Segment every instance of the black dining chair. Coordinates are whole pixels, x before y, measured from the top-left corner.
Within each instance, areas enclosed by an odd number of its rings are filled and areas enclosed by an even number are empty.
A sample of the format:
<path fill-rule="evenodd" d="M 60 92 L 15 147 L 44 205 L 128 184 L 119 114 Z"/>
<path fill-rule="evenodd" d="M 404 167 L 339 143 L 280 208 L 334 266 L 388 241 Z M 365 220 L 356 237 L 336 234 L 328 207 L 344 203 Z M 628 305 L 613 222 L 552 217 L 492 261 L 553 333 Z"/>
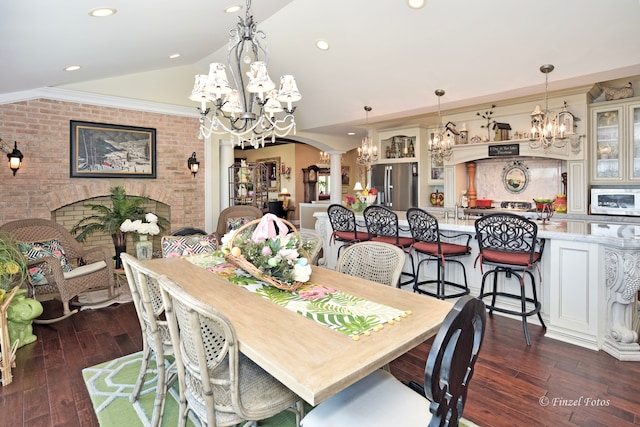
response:
<path fill-rule="evenodd" d="M 412 249 L 417 255 L 418 261 L 415 272 L 414 292 L 430 295 L 440 299 L 455 298 L 468 294 L 469 290 L 465 266 L 458 258 L 470 255 L 471 251 L 469 244 L 472 235 L 466 233 L 444 234 L 440 231 L 438 221 L 434 216 L 419 208 L 409 208 L 406 214 L 409 225 L 414 241 Z M 462 284 L 446 280 L 445 271 L 446 262 L 461 265 L 464 283 Z M 419 280 L 420 269 L 423 264 L 435 260 L 437 272 L 437 279 Z M 436 284 L 435 292 L 431 287 L 424 287 L 430 284 Z M 458 238 L 462 243 L 454 243 Z"/>
<path fill-rule="evenodd" d="M 409 387 L 399 381 L 388 371 L 379 369 L 316 406 L 301 420 L 301 427 L 350 427 L 354 426 L 383 427 L 395 426 L 416 427 L 457 426 L 463 412 L 467 397 L 467 391 L 481 347 L 484 335 L 486 316 L 485 304 L 476 298 L 467 295 L 460 298 L 446 317 L 433 343 L 426 362 L 424 377 L 425 387 Z"/>
<path fill-rule="evenodd" d="M 409 284 L 413 284 L 415 279 L 415 273 L 413 257 L 410 252 L 411 246 L 414 242 L 413 237 L 400 236 L 400 229 L 398 217 L 396 213 L 390 209 L 383 206 L 375 205 L 370 205 L 363 211 L 366 227 L 371 241 L 387 243 L 394 245 L 403 249 L 411 261 L 411 272 L 402 271 L 399 287 Z M 402 276 L 408 277 L 408 279 L 403 281 Z"/>
<path fill-rule="evenodd" d="M 492 268 L 483 274 L 479 299 L 490 297 L 491 301 L 487 306 L 490 313 L 495 311 L 518 316 L 522 318 L 525 340 L 529 347 L 531 343 L 527 323 L 527 316 L 537 315 L 542 327 L 547 328 L 540 313 L 542 304 L 537 299 L 536 283 L 533 270 L 538 267 L 542 257 L 545 240 L 537 238 L 537 223 L 519 215 L 506 213 L 497 213 L 483 216 L 475 221 L 476 236 L 480 252 L 476 260 L 480 262 L 481 269 L 484 265 Z M 514 277 L 518 279 L 520 292 L 517 294 L 498 287 L 498 276 L 503 273 L 506 279 Z M 520 311 L 496 304 L 499 297 L 518 300 Z M 486 280 L 493 275 L 493 285 L 492 290 L 485 292 Z M 525 287 L 525 279 L 528 275 L 532 292 L 528 297 Z"/>

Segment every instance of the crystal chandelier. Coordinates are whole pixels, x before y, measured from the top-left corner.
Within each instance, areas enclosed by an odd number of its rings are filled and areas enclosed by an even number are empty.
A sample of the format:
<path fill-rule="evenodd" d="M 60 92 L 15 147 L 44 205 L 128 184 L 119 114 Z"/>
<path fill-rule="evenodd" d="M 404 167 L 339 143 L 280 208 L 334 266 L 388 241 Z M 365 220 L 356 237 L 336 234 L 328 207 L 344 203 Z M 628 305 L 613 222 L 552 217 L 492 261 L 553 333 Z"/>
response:
<path fill-rule="evenodd" d="M 296 129 L 293 103 L 302 99 L 293 75 L 281 75 L 279 91 L 269 76 L 267 69 L 267 50 L 259 40 L 267 37 L 265 33 L 257 29 L 257 25 L 250 13 L 251 0 L 247 0 L 245 20 L 240 17 L 236 28 L 230 30 L 229 49 L 227 59 L 229 70 L 236 88 L 229 84 L 225 65 L 220 63 L 211 63 L 208 75 L 202 74 L 196 75 L 194 87 L 189 99 L 200 103 L 200 123 L 199 138 L 208 138 L 212 134 L 231 134 L 237 145 L 243 147 L 246 142 L 255 148 L 264 147 L 265 139 L 275 142 L 276 137 L 284 137 Z M 212 107 L 206 105 L 211 101 Z"/>
<path fill-rule="evenodd" d="M 548 74 L 554 70 L 554 66 L 550 64 L 545 64 L 540 67 L 540 71 L 545 74 L 545 108 L 543 112 L 538 104 L 535 109 L 531 114 L 532 127 L 531 132 L 531 137 L 529 145 L 532 149 L 542 148 L 545 150 L 552 146 L 560 148 L 565 146 L 567 141 L 565 134 L 565 125 L 559 122 L 557 113 L 548 110 Z"/>
<path fill-rule="evenodd" d="M 378 150 L 376 145 L 374 145 L 373 140 L 368 135 L 368 128 L 367 132 L 362 140 L 361 145 L 357 150 L 357 163 L 364 166 L 368 170 L 370 169 L 372 164 L 378 160 Z M 365 106 L 364 109 L 366 113 L 366 122 L 368 127 L 368 114 L 373 108 L 369 106 Z"/>
<path fill-rule="evenodd" d="M 330 164 L 330 154 L 326 152 L 322 151 L 321 150 L 319 157 L 319 161 L 318 165 L 326 166 Z"/>
<path fill-rule="evenodd" d="M 445 93 L 445 91 L 441 89 L 434 91 L 438 98 L 438 126 L 435 134 L 433 134 L 429 142 L 429 150 L 431 153 L 431 157 L 438 163 L 442 163 L 445 159 L 449 159 L 452 154 L 452 149 L 453 143 L 450 138 L 446 133 L 441 116 L 440 99 Z"/>

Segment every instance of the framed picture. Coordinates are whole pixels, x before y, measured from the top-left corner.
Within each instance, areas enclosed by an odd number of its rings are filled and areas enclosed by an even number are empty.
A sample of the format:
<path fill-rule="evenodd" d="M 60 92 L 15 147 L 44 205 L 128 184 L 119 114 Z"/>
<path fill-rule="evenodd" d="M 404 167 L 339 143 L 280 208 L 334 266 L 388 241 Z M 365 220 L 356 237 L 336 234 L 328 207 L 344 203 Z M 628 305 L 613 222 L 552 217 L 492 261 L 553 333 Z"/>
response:
<path fill-rule="evenodd" d="M 156 130 L 152 128 L 146 128 L 76 121 L 70 121 L 70 176 L 78 178 L 109 178 L 114 177 L 147 178 L 156 178 Z"/>
<path fill-rule="evenodd" d="M 260 163 L 264 163 L 267 167 L 268 191 L 273 192 L 280 192 L 280 157 L 273 158 L 257 159 L 256 161 Z"/>

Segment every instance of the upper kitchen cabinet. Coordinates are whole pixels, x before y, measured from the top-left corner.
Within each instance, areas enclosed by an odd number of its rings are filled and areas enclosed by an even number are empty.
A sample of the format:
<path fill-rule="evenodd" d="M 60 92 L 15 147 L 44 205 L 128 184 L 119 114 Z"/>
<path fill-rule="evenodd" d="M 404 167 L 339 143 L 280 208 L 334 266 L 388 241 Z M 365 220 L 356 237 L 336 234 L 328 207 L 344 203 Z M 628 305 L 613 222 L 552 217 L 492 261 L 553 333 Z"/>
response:
<path fill-rule="evenodd" d="M 418 127 L 412 128 L 398 129 L 378 131 L 378 159 L 377 163 L 392 163 L 415 162 L 420 160 L 420 153 L 426 140 L 426 130 Z"/>
<path fill-rule="evenodd" d="M 591 184 L 640 184 L 640 96 L 622 101 L 610 101 L 594 104 L 590 107 L 591 121 L 590 131 L 591 151 Z"/>

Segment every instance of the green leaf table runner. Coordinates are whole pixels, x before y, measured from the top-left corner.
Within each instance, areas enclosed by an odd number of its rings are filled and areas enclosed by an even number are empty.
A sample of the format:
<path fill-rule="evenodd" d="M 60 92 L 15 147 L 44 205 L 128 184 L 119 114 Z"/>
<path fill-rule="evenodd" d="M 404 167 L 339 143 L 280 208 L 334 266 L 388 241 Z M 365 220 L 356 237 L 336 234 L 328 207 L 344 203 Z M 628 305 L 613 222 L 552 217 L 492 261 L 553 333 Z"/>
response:
<path fill-rule="evenodd" d="M 320 284 L 308 282 L 294 292 L 281 290 L 254 277 L 242 269 L 226 261 L 220 252 L 215 252 L 183 257 L 189 262 L 216 274 L 230 282 L 290 310 L 343 334 L 350 336 L 355 340 L 381 329 L 385 323 L 391 325 L 410 314 L 410 312 L 397 309 L 367 300 Z"/>

